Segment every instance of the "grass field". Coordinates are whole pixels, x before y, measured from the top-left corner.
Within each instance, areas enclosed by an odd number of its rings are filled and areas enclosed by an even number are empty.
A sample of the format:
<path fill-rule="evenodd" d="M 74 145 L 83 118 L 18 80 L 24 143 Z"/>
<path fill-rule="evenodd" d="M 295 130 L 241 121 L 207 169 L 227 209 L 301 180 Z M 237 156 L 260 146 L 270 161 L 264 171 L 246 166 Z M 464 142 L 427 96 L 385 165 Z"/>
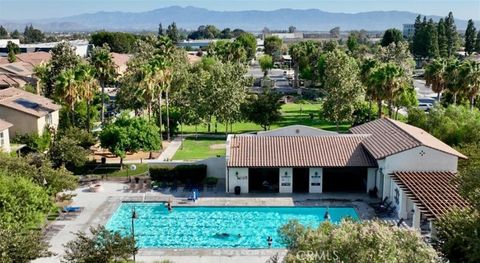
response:
<path fill-rule="evenodd" d="M 225 156 L 225 149 L 224 147 L 225 143 L 224 139 L 213 138 L 199 137 L 196 139 L 193 137 L 187 137 L 183 142 L 183 148 L 179 149 L 174 155 L 173 160 L 190 160 L 203 159 L 218 156 Z"/>
<path fill-rule="evenodd" d="M 100 175 L 105 175 L 108 177 L 126 177 L 127 175 L 127 170 L 129 176 L 134 176 L 143 174 L 147 172 L 148 170 L 148 164 L 143 163 L 139 163 L 135 164 L 136 168 L 135 172 L 131 170 L 130 169 L 131 164 L 126 164 L 122 170 L 119 170 L 119 164 L 108 164 L 105 166 L 110 167 L 113 169 L 101 169 L 101 168 L 94 171 L 93 174 Z"/>
<path fill-rule="evenodd" d="M 271 126 L 271 129 L 274 129 L 291 125 L 303 125 L 310 126 L 327 130 L 336 131 L 336 127 L 334 123 L 329 122 L 319 118 L 321 104 L 310 104 L 306 103 L 300 104 L 295 104 L 291 103 L 282 105 L 282 119 Z M 250 122 L 240 122 L 232 125 L 232 132 L 229 127 L 228 133 L 243 133 L 247 132 L 260 131 L 262 130 L 261 126 Z M 197 125 L 197 133 L 208 133 L 207 124 L 203 125 Z M 195 126 L 183 126 L 183 133 L 195 133 Z M 217 133 L 225 133 L 225 124 L 217 123 Z M 347 131 L 351 124 L 342 124 L 340 127 L 340 131 Z M 215 126 L 213 122 L 211 125 L 211 133 L 215 133 Z M 310 117 L 313 116 L 313 119 Z"/>

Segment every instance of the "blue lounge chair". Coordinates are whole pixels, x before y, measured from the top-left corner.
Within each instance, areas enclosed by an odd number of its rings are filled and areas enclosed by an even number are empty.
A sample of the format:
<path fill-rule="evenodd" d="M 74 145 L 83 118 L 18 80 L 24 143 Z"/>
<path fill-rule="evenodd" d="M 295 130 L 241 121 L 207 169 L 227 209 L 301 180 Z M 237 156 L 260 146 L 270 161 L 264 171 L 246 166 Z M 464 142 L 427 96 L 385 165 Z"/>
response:
<path fill-rule="evenodd" d="M 63 208 L 63 212 L 64 211 L 68 213 L 73 212 L 78 212 L 82 210 L 82 208 L 80 207 L 71 206 L 67 206 Z"/>

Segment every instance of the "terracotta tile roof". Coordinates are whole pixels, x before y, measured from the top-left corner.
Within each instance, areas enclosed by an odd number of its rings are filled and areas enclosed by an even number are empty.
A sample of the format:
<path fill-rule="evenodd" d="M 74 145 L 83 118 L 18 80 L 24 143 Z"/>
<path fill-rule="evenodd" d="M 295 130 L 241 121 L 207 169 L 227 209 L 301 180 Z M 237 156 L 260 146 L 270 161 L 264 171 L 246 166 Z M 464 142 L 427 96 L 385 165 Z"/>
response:
<path fill-rule="evenodd" d="M 4 131 L 4 130 L 9 128 L 14 125 L 1 119 L 0 120 L 0 131 Z"/>
<path fill-rule="evenodd" d="M 0 88 L 9 87 L 23 87 L 27 82 L 19 77 L 13 76 L 10 74 L 1 74 L 0 72 Z"/>
<path fill-rule="evenodd" d="M 351 128 L 350 131 L 354 134 L 371 134 L 372 136 L 366 139 L 363 143 L 372 156 L 378 160 L 394 154 L 420 146 L 425 146 L 431 148 L 462 158 L 466 159 L 467 157 L 457 151 L 425 131 L 419 128 L 397 121 L 387 118 L 382 118 L 368 123 Z"/>
<path fill-rule="evenodd" d="M 111 52 L 112 59 L 116 66 L 117 67 L 118 73 L 122 74 L 127 68 L 127 63 L 130 59 L 133 56 L 129 54 L 124 54 L 113 52 Z"/>
<path fill-rule="evenodd" d="M 50 61 L 52 55 L 48 52 L 43 51 L 39 51 L 37 52 L 23 53 L 16 55 L 17 59 L 17 61 L 21 61 L 29 64 L 33 67 L 41 64 Z"/>
<path fill-rule="evenodd" d="M 367 136 L 365 135 L 337 135 L 335 136 L 275 136 L 271 137 L 267 136 L 239 136 L 231 138 L 230 147 L 230 155 L 227 167 L 343 167 L 347 166 L 354 167 L 377 167 L 376 162 L 364 149 L 361 143 Z"/>
<path fill-rule="evenodd" d="M 0 90 L 0 106 L 6 107 L 20 111 L 32 115 L 39 117 L 42 117 L 53 111 L 59 110 L 62 107 L 52 102 L 54 101 L 46 98 L 23 90 L 15 88 L 9 88 Z"/>
<path fill-rule="evenodd" d="M 456 175 L 453 173 L 446 171 L 435 171 L 433 172 L 395 172 L 391 177 L 406 194 L 419 208 L 428 218 L 435 219 L 447 212 L 452 210 L 455 208 L 465 208 L 469 206 L 469 203 L 458 194 L 458 185 L 452 181 Z"/>
<path fill-rule="evenodd" d="M 7 72 L 7 73 L 25 77 L 27 76 L 31 76 L 33 73 L 30 64 L 23 62 L 19 62 L 9 63 L 0 65 L 0 71 L 3 72 Z"/>

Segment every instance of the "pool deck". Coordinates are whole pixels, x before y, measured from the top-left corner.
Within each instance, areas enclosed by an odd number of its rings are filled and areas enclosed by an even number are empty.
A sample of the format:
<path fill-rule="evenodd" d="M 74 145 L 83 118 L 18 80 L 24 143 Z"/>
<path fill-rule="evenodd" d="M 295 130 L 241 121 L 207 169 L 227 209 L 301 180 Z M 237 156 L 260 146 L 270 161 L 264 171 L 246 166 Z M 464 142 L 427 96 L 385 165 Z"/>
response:
<path fill-rule="evenodd" d="M 83 211 L 78 216 L 61 218 L 50 223 L 47 229 L 47 238 L 50 245 L 50 250 L 57 255 L 51 257 L 38 259 L 33 262 L 41 263 L 60 262 L 64 252 L 63 245 L 74 238 L 74 233 L 80 231 L 88 232 L 89 226 L 104 225 L 123 201 L 154 202 L 172 200 L 174 206 L 276 206 L 353 206 L 361 219 L 370 219 L 374 217 L 374 211 L 367 203 L 379 200 L 370 198 L 365 194 L 253 194 L 249 194 L 237 196 L 225 193 L 221 190 L 202 193 L 200 198 L 196 203 L 185 199 L 190 193 L 179 191 L 172 193 L 132 191 L 126 189 L 126 184 L 118 182 L 102 182 L 103 192 L 89 192 L 87 187 L 79 188 L 73 192 L 78 195 L 73 199 L 72 205 L 83 207 Z M 286 253 L 286 249 L 141 249 L 136 257 L 137 262 L 153 262 L 167 259 L 176 262 L 247 262 L 251 263 L 264 262 L 276 254 L 282 259 Z"/>

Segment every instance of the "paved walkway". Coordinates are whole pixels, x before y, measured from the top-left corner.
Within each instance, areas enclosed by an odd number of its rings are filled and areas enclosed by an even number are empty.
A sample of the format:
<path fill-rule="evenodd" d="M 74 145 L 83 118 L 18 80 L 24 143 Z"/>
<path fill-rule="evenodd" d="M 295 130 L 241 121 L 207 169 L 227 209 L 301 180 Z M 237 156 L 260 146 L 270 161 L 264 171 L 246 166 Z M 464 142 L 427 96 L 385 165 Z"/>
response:
<path fill-rule="evenodd" d="M 165 161 L 172 160 L 175 154 L 180 147 L 182 143 L 182 137 L 178 136 L 177 136 L 170 142 L 168 146 L 160 155 L 157 159 L 163 161 Z"/>

